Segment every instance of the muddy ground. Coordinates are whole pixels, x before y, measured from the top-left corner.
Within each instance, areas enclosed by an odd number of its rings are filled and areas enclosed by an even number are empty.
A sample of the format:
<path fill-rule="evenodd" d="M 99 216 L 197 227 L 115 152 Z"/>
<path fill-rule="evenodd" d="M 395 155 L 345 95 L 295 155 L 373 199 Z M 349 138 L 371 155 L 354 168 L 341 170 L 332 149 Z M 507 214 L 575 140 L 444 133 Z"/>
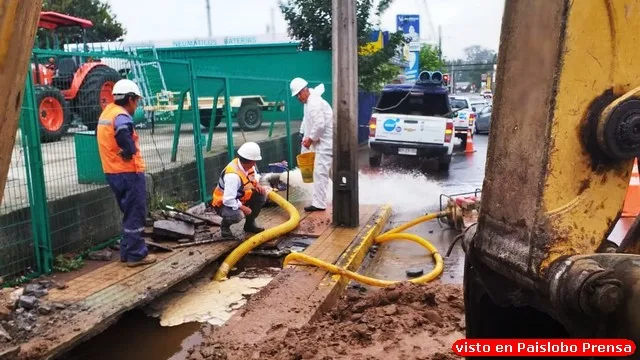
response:
<path fill-rule="evenodd" d="M 379 290 L 349 289 L 333 310 L 316 321 L 298 329 L 288 329 L 285 335 L 274 335 L 257 344 L 251 346 L 220 342 L 217 338 L 219 328 L 207 327 L 202 330 L 205 340 L 202 344 L 190 350 L 189 360 L 200 360 L 270 359 L 277 360 L 334 360 L 345 359 L 362 360 L 393 359 L 420 360 L 437 359 L 442 360 L 459 358 L 451 350 L 451 346 L 456 340 L 464 337 L 464 307 L 461 285 L 434 283 L 423 285 L 405 283 Z"/>

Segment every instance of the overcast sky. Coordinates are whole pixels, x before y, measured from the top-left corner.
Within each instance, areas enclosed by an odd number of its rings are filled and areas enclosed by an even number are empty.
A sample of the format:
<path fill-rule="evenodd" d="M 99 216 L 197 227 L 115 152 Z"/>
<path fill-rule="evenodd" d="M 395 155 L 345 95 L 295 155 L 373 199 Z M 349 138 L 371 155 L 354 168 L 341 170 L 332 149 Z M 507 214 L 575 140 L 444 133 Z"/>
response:
<path fill-rule="evenodd" d="M 463 48 L 472 45 L 480 45 L 497 51 L 504 4 L 504 0 L 395 0 L 394 4 L 382 17 L 382 30 L 395 30 L 395 14 L 420 14 L 420 37 L 425 37 L 430 28 L 425 3 L 428 7 L 435 32 L 441 24 L 443 35 L 443 54 L 449 58 L 463 57 Z M 206 37 L 208 33 L 205 0 L 108 0 L 118 19 L 128 30 L 125 41 L 166 40 Z M 274 14 L 276 33 L 286 34 L 286 24 L 277 6 L 279 0 L 210 0 L 212 28 L 213 36 L 259 35 L 264 34 L 271 21 L 272 9 Z"/>

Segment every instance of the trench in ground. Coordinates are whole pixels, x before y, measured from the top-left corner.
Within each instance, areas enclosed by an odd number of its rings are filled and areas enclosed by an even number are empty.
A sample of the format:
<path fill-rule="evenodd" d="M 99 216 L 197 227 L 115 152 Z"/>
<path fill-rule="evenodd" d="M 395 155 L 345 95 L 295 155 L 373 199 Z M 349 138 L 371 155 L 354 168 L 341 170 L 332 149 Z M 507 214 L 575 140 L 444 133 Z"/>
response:
<path fill-rule="evenodd" d="M 316 239 L 296 237 L 283 240 L 279 247 L 281 251 L 254 252 L 244 257 L 229 274 L 229 281 L 217 282 L 210 280 L 224 258 L 209 265 L 198 274 L 177 284 L 164 295 L 144 307 L 135 309 L 123 314 L 119 320 L 105 331 L 58 357 L 59 360 L 81 360 L 85 359 L 100 360 L 147 360 L 181 360 L 187 358 L 189 348 L 202 342 L 201 330 L 203 326 L 222 324 L 254 294 L 269 283 L 281 269 L 284 258 L 289 251 L 301 251 Z"/>

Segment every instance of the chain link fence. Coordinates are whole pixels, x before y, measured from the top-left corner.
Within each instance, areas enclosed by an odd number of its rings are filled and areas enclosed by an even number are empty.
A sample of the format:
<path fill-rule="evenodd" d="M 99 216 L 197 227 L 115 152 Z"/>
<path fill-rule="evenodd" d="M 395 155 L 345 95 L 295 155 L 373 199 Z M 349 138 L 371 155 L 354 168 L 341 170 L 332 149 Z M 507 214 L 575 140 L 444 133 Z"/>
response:
<path fill-rule="evenodd" d="M 76 52 L 35 49 L 26 85 L 19 131 L 13 153 L 9 176 L 0 210 L 0 276 L 7 278 L 29 277 L 52 272 L 57 256 L 65 254 L 78 255 L 119 238 L 121 230 L 121 213 L 102 171 L 95 132 L 100 114 L 105 105 L 112 101 L 111 91 L 115 82 L 124 77 L 131 79 L 141 87 L 143 99 L 133 117 L 146 167 L 149 210 L 178 202 L 209 201 L 221 170 L 235 154 L 235 150 L 247 140 L 261 144 L 264 160 L 259 165 L 260 170 L 267 171 L 269 163 L 287 160 L 292 167 L 299 149 L 298 133 L 302 116 L 301 105 L 289 94 L 288 79 L 265 79 L 225 75 L 203 67 L 195 69 L 191 61 L 139 57 L 123 51 L 99 52 Z"/>

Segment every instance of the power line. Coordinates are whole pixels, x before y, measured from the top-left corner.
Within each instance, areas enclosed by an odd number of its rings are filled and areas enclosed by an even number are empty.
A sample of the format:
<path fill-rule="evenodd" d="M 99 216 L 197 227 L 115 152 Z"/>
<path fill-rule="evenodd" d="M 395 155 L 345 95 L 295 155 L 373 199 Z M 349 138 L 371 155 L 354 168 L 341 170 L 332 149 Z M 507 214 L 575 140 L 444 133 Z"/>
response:
<path fill-rule="evenodd" d="M 445 63 L 445 66 L 451 67 L 452 66 L 458 67 L 473 66 L 490 66 L 497 65 L 497 63 L 484 63 L 466 64 L 461 64 Z"/>

